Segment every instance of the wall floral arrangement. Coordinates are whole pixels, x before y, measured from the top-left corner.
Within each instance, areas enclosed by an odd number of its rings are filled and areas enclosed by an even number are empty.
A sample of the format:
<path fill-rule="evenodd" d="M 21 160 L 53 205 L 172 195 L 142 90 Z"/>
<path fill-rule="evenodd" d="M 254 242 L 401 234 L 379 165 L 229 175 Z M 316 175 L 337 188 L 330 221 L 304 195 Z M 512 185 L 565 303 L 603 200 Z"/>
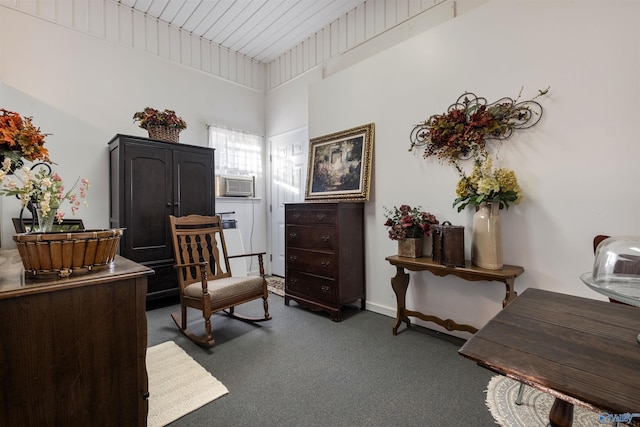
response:
<path fill-rule="evenodd" d="M 470 92 L 463 93 L 454 104 L 450 105 L 445 113 L 432 115 L 428 119 L 414 127 L 410 137 L 411 142 L 410 151 L 423 148 L 423 158 L 435 157 L 442 161 L 455 165 L 459 165 L 459 160 L 473 158 L 487 157 L 487 140 L 506 140 L 517 130 L 529 128 L 537 124 L 542 115 L 542 107 L 535 99 L 548 93 L 549 88 L 539 91 L 538 95 L 529 100 L 519 101 L 521 94 L 514 100 L 506 97 L 488 105 L 486 98 L 479 97 Z"/>
<path fill-rule="evenodd" d="M 476 210 L 473 219 L 471 259 L 473 264 L 486 269 L 502 269 L 502 243 L 499 210 L 521 202 L 523 195 L 514 171 L 506 168 L 493 168 L 493 160 L 487 143 L 492 140 L 500 142 L 511 137 L 515 131 L 529 128 L 537 124 L 542 116 L 542 107 L 535 99 L 547 94 L 549 89 L 539 90 L 536 96 L 528 100 L 520 101 L 522 90 L 516 99 L 506 97 L 489 104 L 486 99 L 469 92 L 463 93 L 454 104 L 450 105 L 445 113 L 433 115 L 423 122 L 415 126 L 410 135 L 410 151 L 422 149 L 424 159 L 435 157 L 441 162 L 453 165 L 460 177 L 456 187 L 456 197 L 452 205 L 460 212 L 468 206 L 473 206 Z M 461 160 L 473 160 L 472 171 L 468 175 L 462 168 Z"/>
<path fill-rule="evenodd" d="M 511 137 L 515 131 L 529 128 L 538 123 L 542 116 L 542 106 L 535 100 L 549 92 L 549 88 L 540 91 L 532 99 L 520 101 L 522 90 L 516 99 L 506 97 L 489 104 L 486 99 L 469 92 L 463 93 L 454 104 L 450 105 L 445 113 L 433 115 L 423 122 L 415 126 L 410 135 L 410 151 L 423 149 L 423 159 L 434 157 L 440 161 L 454 166 L 460 176 L 456 191 L 457 197 L 453 204 L 459 211 L 470 204 L 476 206 L 485 201 L 500 201 L 500 208 L 508 208 L 510 202 L 520 201 L 522 197 L 514 172 L 503 168 L 492 171 L 492 161 L 487 145 L 490 140 L 502 141 Z M 464 173 L 460 160 L 473 160 L 473 170 L 470 175 Z"/>

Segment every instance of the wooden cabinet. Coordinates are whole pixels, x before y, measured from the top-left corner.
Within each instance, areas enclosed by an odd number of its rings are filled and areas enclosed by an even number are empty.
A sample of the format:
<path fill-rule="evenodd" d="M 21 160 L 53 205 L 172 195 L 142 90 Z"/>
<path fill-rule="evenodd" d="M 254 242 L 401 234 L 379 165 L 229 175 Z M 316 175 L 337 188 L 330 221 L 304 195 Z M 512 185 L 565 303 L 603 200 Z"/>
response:
<path fill-rule="evenodd" d="M 0 426 L 147 426 L 148 386 L 146 367 L 147 327 L 145 307 L 147 276 L 153 272 L 148 268 L 117 255 L 113 267 L 63 279 L 25 279 L 16 250 L 10 251 L 2 250 L 0 256 L 3 267 L 0 271 L 0 339 Z M 15 252 L 15 256 L 6 257 L 7 252 Z"/>
<path fill-rule="evenodd" d="M 110 156 L 110 228 L 126 228 L 120 243 L 120 255 L 155 269 L 155 274 L 149 278 L 148 300 L 178 294 L 178 285 L 175 271 L 168 215 L 182 216 L 192 214 L 211 215 L 215 214 L 214 173 L 214 150 L 209 148 L 152 140 L 146 138 L 122 135 L 117 135 L 109 142 Z"/>
<path fill-rule="evenodd" d="M 344 305 L 360 300 L 362 310 L 365 305 L 364 263 L 363 203 L 301 203 L 285 205 L 285 304 L 289 305 L 290 299 L 311 309 L 328 311 L 333 321 L 341 321 L 341 310 Z"/>

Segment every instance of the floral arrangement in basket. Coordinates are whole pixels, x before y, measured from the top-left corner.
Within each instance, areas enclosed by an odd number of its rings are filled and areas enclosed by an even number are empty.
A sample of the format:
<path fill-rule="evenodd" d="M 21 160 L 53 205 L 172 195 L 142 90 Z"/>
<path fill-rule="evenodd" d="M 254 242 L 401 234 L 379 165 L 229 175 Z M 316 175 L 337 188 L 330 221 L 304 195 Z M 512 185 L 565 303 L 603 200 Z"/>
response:
<path fill-rule="evenodd" d="M 16 172 L 16 176 L 9 176 L 8 172 L 11 166 L 11 160 L 7 158 L 3 161 L 0 171 L 0 195 L 19 197 L 22 207 L 27 206 L 30 202 L 38 215 L 39 231 L 51 231 L 43 227 L 43 223 L 52 224 L 54 219 L 61 223 L 65 214 L 59 209 L 66 200 L 71 204 L 71 210 L 74 215 L 79 208 L 81 203 L 80 199 L 85 199 L 89 186 L 89 181 L 85 178 L 78 178 L 72 187 L 66 191 L 61 177 L 56 173 L 51 171 L 50 167 L 45 164 L 38 164 L 34 169 L 24 166 Z M 73 191 L 77 188 L 79 192 L 79 196 Z M 87 205 L 86 199 L 83 204 Z"/>
<path fill-rule="evenodd" d="M 399 208 L 395 206 L 391 209 L 384 207 L 386 218 L 385 226 L 388 227 L 389 238 L 393 240 L 397 240 L 405 238 L 420 238 L 429 236 L 432 230 L 432 225 L 439 223 L 435 216 L 427 212 L 421 211 L 421 207 L 412 207 L 408 205 L 401 205 Z"/>
<path fill-rule="evenodd" d="M 133 117 L 134 121 L 137 121 L 140 127 L 147 130 L 151 126 L 163 126 L 179 130 L 183 130 L 187 128 L 187 123 L 172 110 L 166 109 L 163 112 L 146 106 L 143 111 L 135 113 Z"/>
<path fill-rule="evenodd" d="M 23 117 L 19 114 L 15 112 L 0 108 L 0 157 L 5 158 L 0 160 L 10 159 L 12 163 L 12 168 L 19 168 L 23 164 L 22 159 L 33 161 L 39 160 L 45 162 L 50 162 L 48 155 L 48 150 L 44 147 L 45 139 L 49 134 L 43 134 L 33 123 L 32 117 Z"/>
<path fill-rule="evenodd" d="M 134 122 L 138 122 L 139 127 L 146 129 L 149 133 L 150 138 L 173 142 L 179 142 L 179 133 L 183 130 L 187 128 L 187 123 L 172 110 L 167 109 L 160 111 L 150 107 L 146 107 L 142 112 L 136 112 L 133 116 Z"/>
<path fill-rule="evenodd" d="M 498 202 L 500 209 L 509 207 L 509 203 L 518 204 L 522 201 L 522 191 L 519 185 L 515 174 L 513 170 L 504 168 L 493 169 L 492 164 L 492 157 L 486 157 L 483 162 L 479 159 L 474 160 L 474 166 L 472 172 L 468 176 L 460 169 L 458 170 L 462 178 L 457 182 L 456 191 L 457 197 L 453 203 L 453 207 L 457 207 L 458 212 L 462 211 L 467 205 L 478 206 L 482 203 Z"/>

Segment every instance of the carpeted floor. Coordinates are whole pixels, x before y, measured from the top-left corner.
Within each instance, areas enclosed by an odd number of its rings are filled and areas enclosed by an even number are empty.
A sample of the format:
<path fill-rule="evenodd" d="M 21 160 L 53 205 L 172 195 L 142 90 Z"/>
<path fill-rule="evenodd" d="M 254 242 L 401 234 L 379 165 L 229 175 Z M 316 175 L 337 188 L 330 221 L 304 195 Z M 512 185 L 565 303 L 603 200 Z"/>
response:
<path fill-rule="evenodd" d="M 504 427 L 546 427 L 548 423 L 548 415 L 555 399 L 550 395 L 525 386 L 521 405 L 516 405 L 516 401 L 520 383 L 504 376 L 498 375 L 491 378 L 488 385 L 486 403 L 492 415 L 498 424 Z M 574 427 L 602 427 L 610 424 L 600 422 L 599 414 L 580 407 L 574 406 Z"/>
<path fill-rule="evenodd" d="M 277 276 L 266 276 L 268 290 L 273 293 L 280 296 L 284 296 L 284 278 Z"/>
<path fill-rule="evenodd" d="M 293 303 L 285 307 L 283 297 L 269 293 L 269 310 L 273 320 L 254 324 L 237 320 L 221 314 L 211 317 L 215 344 L 210 350 L 198 347 L 178 331 L 169 314 L 179 310 L 177 303 L 147 311 L 149 347 L 167 341 L 174 341 L 229 389 L 228 394 L 193 411 L 170 425 L 178 427 L 226 426 L 245 427 L 271 426 L 288 427 L 325 427 L 380 427 L 393 426 L 414 427 L 436 426 L 459 427 L 490 427 L 496 425 L 484 402 L 486 386 L 492 374 L 457 354 L 462 340 L 414 326 L 409 330 L 403 330 L 396 336 L 392 335 L 393 318 L 349 306 L 345 307 L 341 322 L 333 322 L 326 313 L 312 311 Z M 250 316 L 260 315 L 263 301 L 255 300 L 236 308 L 238 313 Z M 201 315 L 191 310 L 188 321 L 196 333 L 204 329 Z"/>

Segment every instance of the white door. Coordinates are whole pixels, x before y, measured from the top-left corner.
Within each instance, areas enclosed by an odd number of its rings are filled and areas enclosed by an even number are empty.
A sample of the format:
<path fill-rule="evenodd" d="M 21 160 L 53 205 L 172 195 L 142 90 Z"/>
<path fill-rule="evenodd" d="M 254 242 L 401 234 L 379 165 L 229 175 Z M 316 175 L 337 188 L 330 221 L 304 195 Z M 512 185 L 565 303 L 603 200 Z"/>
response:
<path fill-rule="evenodd" d="M 271 204 L 271 231 L 271 271 L 273 275 L 284 277 L 285 228 L 284 207 L 285 203 L 300 202 L 304 201 L 305 196 L 306 176 L 309 146 L 307 127 L 283 134 L 270 138 L 271 180 L 270 184 Z"/>

